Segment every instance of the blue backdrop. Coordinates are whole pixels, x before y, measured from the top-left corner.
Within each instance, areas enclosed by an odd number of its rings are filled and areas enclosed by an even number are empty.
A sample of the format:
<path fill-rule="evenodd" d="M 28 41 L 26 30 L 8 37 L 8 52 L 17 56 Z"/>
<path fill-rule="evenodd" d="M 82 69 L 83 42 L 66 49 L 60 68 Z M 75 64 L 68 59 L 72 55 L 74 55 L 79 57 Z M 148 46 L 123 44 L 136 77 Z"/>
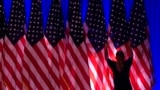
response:
<path fill-rule="evenodd" d="M 153 66 L 154 66 L 155 84 L 153 90 L 160 90 L 160 68 L 159 70 L 160 62 L 160 56 L 158 52 L 159 50 L 160 52 L 160 9 L 159 11 L 160 5 L 160 0 L 145 0 L 145 2 L 147 14 L 148 21 L 149 25 L 150 35 L 150 40 L 152 56 Z M 49 10 L 51 3 L 52 0 L 42 0 L 42 4 L 43 20 L 43 27 L 45 28 L 47 20 Z M 103 4 L 105 13 L 106 21 L 106 25 L 108 24 L 109 20 L 110 5 L 111 0 L 103 0 Z M 10 12 L 11 4 L 12 0 L 4 0 L 5 10 L 5 14 L 8 21 L 10 14 Z M 81 0 L 82 10 L 82 21 L 86 20 L 85 19 L 86 14 L 87 10 L 88 0 Z M 62 2 L 62 7 L 64 19 L 65 20 L 67 19 L 68 11 L 68 0 L 61 0 Z M 31 4 L 31 0 L 25 0 L 26 18 L 26 19 L 28 25 L 29 20 Z M 130 11 L 132 6 L 133 0 L 125 0 L 126 6 L 126 18 L 128 19 L 130 15 Z"/>

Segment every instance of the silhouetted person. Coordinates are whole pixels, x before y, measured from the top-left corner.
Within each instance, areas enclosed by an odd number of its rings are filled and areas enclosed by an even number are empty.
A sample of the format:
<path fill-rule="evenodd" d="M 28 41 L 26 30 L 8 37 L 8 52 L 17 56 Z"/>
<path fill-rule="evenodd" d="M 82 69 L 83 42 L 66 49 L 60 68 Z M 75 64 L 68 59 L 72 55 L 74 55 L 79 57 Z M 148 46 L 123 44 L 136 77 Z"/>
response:
<path fill-rule="evenodd" d="M 116 62 L 108 58 L 108 54 L 106 49 L 105 51 L 105 54 L 107 62 L 111 69 L 112 69 L 114 82 L 114 90 L 132 90 L 132 87 L 129 79 L 129 75 L 130 69 L 132 62 L 133 58 L 132 60 L 132 55 L 128 60 L 124 60 L 125 58 L 124 53 L 121 51 L 117 51 L 116 56 L 117 61 Z"/>

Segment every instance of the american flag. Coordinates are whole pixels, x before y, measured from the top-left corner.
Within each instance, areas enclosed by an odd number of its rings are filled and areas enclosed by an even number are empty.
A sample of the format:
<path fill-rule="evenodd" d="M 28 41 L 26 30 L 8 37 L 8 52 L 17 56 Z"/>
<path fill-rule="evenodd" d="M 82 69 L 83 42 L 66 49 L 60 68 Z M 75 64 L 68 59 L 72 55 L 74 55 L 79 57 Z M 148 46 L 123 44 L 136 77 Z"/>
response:
<path fill-rule="evenodd" d="M 129 32 L 131 31 L 127 30 L 127 23 L 125 17 L 125 7 L 124 0 L 112 0 L 112 4 L 111 8 L 109 28 L 108 30 L 109 34 L 108 45 L 108 53 L 109 58 L 113 59 L 111 60 L 116 60 L 116 58 L 115 58 L 117 50 L 121 50 L 123 51 L 125 55 L 125 59 L 128 59 L 131 53 L 130 54 L 131 50 L 131 47 L 129 45 Z M 113 82 L 113 77 L 112 72 L 109 68 L 109 75 L 108 75 L 111 82 L 112 84 Z M 110 87 L 114 87 L 113 83 Z"/>
<path fill-rule="evenodd" d="M 107 65 L 105 61 L 104 54 L 104 45 L 107 39 L 106 32 L 106 27 L 104 14 L 102 4 L 102 0 L 89 0 L 88 13 L 87 12 L 86 24 L 87 28 L 85 29 L 88 35 L 88 39 L 87 37 L 86 42 L 88 48 L 87 49 L 88 60 L 89 66 L 90 81 L 91 89 L 94 90 L 99 90 L 108 89 L 108 82 L 106 77 Z"/>
<path fill-rule="evenodd" d="M 22 65 L 23 55 L 25 39 L 24 34 L 25 34 L 24 29 L 25 20 L 24 9 L 24 4 L 23 0 L 13 0 L 12 3 L 11 13 L 9 21 L 6 28 L 5 29 L 5 34 L 3 50 L 4 57 L 3 62 L 4 67 L 3 68 L 3 78 L 7 88 L 10 89 L 15 90 L 22 90 L 22 74 L 21 76 L 22 69 Z"/>
<path fill-rule="evenodd" d="M 68 40 L 66 56 L 66 65 L 64 69 L 65 69 L 66 79 L 70 89 L 85 90 L 90 90 L 89 75 L 88 68 L 87 54 L 85 42 L 85 36 L 83 28 L 83 25 L 81 19 L 80 1 L 81 0 L 70 0 L 69 9 L 69 31 Z"/>
<path fill-rule="evenodd" d="M 3 5 L 3 1 L 1 0 L 0 3 L 0 72 L 3 72 L 2 71 L 2 66 L 3 56 L 2 58 L 3 52 L 2 54 L 3 48 L 3 42 L 4 34 L 3 27 L 4 29 L 5 18 Z M 2 90 L 3 85 L 2 74 L 3 73 L 0 73 L 0 89 Z"/>
<path fill-rule="evenodd" d="M 152 72 L 152 66 L 151 59 L 150 46 L 148 36 L 148 27 L 147 22 L 146 13 L 144 5 L 144 0 L 135 0 L 133 6 L 133 8 L 131 14 L 129 25 L 129 29 L 131 30 L 130 39 L 131 41 L 134 54 L 132 69 L 132 72 L 134 69 L 134 75 L 136 83 L 133 83 L 133 87 L 135 87 L 135 90 L 151 90 L 152 88 L 152 79 L 153 81 Z M 137 85 L 134 85 L 136 84 L 137 82 Z"/>
<path fill-rule="evenodd" d="M 41 0 L 32 0 L 32 6 L 31 11 L 30 20 L 28 28 L 28 33 L 27 31 L 26 38 L 27 40 L 26 45 L 24 51 L 25 52 L 24 59 L 24 71 L 25 83 L 27 87 L 28 88 L 32 90 L 54 90 L 54 88 L 52 84 L 50 83 L 50 79 L 49 68 L 50 68 L 48 64 L 49 63 L 48 56 L 48 51 L 46 42 L 46 38 L 44 37 L 42 25 L 41 5 Z"/>
<path fill-rule="evenodd" d="M 48 19 L 48 21 L 45 34 L 49 42 L 47 46 L 48 46 L 49 51 L 48 52 L 48 56 L 50 60 L 49 64 L 50 68 L 50 76 L 51 74 L 50 81 L 51 83 L 54 88 L 54 90 L 59 90 L 61 86 L 61 90 L 62 88 L 63 90 L 67 88 L 67 84 L 66 86 L 64 79 L 63 81 L 63 72 L 65 60 L 65 41 L 64 43 L 65 34 L 63 25 L 64 21 L 63 20 L 61 7 L 60 2 L 59 0 L 54 0 L 52 3 Z"/>

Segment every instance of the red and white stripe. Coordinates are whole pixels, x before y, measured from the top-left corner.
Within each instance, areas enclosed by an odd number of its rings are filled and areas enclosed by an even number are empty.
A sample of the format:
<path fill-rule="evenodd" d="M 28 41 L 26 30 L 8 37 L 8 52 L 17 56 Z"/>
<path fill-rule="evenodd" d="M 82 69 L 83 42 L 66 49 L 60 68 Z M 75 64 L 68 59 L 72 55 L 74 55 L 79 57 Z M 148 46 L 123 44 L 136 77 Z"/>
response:
<path fill-rule="evenodd" d="M 97 52 L 95 51 L 88 38 L 86 40 L 88 55 L 89 68 L 90 78 L 91 89 L 94 90 L 112 90 L 112 88 L 108 86 L 112 84 L 110 81 L 110 78 L 108 76 L 108 68 L 105 58 L 104 53 L 104 49 L 100 50 L 102 51 Z"/>
<path fill-rule="evenodd" d="M 65 65 L 66 51 L 66 45 L 67 41 L 66 43 L 67 40 L 65 39 L 61 39 L 58 44 L 57 47 L 58 47 L 59 55 L 59 62 L 60 76 L 60 90 L 69 89 L 69 84 L 66 82 L 69 82 L 65 79 L 64 75 L 65 71 Z"/>
<path fill-rule="evenodd" d="M 27 86 L 29 88 L 33 90 L 45 90 L 43 89 L 48 90 L 54 90 L 54 88 L 50 82 L 49 67 L 50 69 L 48 62 L 49 62 L 48 59 L 48 54 L 47 50 L 48 51 L 46 43 L 46 39 L 43 37 L 38 43 L 33 46 L 31 46 L 27 41 L 26 44 L 24 51 L 25 52 L 24 63 L 26 68 L 25 68 L 24 72 L 28 74 L 24 75 L 26 79 L 27 82 L 29 82 L 29 86 Z M 26 84 L 28 85 L 28 83 Z"/>
<path fill-rule="evenodd" d="M 1 71 L 0 76 L 0 89 L 2 90 L 3 85 L 2 74 L 2 66 L 3 56 L 2 58 L 3 51 L 2 53 L 3 49 L 3 38 L 1 38 L 0 41 L 0 73 Z"/>
<path fill-rule="evenodd" d="M 3 69 L 3 75 L 5 83 L 9 89 L 23 90 L 22 89 L 22 76 L 21 71 L 22 73 L 22 66 L 23 68 L 22 64 L 23 54 L 24 48 L 25 38 L 24 36 L 21 38 L 20 39 L 17 43 L 16 45 L 13 45 L 7 37 L 5 36 L 4 42 L 4 46 L 3 51 L 4 55 L 3 66 L 4 64 Z"/>
<path fill-rule="evenodd" d="M 59 45 L 58 44 L 55 46 L 53 47 L 49 42 L 47 43 L 48 51 L 49 65 L 50 69 L 49 67 L 50 78 L 50 82 L 54 88 L 54 90 L 59 90 L 60 88 L 60 74 L 59 69 L 60 71 L 59 66 L 59 59 L 60 61 L 59 57 L 59 53 L 58 49 Z"/>
<path fill-rule="evenodd" d="M 69 34 L 68 41 L 66 55 L 66 57 L 64 69 L 65 73 L 64 71 L 64 77 L 68 84 L 70 89 L 85 90 L 90 90 L 89 77 L 88 67 L 87 56 L 86 46 L 84 42 L 83 41 L 79 47 L 78 47 L 75 45 L 73 41 L 71 36 Z"/>
<path fill-rule="evenodd" d="M 150 53 L 149 42 L 147 38 L 143 43 L 135 48 L 133 48 L 134 54 L 134 61 L 132 66 L 134 66 L 132 67 L 137 69 L 135 71 L 138 77 L 136 81 L 138 81 L 138 84 L 139 90 L 151 90 L 152 88 L 152 69 Z"/>
<path fill-rule="evenodd" d="M 108 70 L 108 66 L 105 59 L 104 53 L 104 49 L 100 50 L 102 51 L 96 52 L 89 40 L 87 36 L 85 40 L 85 41 L 87 48 L 87 54 L 89 67 L 89 71 L 90 83 L 91 90 L 112 90 L 112 88 L 108 86 L 111 86 L 109 85 L 114 84 L 110 82 L 110 78 L 108 78 L 109 75 Z M 88 28 L 87 24 L 85 23 L 84 22 L 84 27 L 83 25 L 86 35 L 87 35 L 89 29 Z"/>

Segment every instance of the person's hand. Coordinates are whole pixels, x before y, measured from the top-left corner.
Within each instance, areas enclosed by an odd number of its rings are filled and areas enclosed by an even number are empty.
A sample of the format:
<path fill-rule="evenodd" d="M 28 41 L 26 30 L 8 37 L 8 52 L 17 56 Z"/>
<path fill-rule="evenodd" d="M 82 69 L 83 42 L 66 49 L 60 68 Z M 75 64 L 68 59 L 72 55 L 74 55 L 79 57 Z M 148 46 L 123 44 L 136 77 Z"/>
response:
<path fill-rule="evenodd" d="M 107 50 L 108 46 L 106 41 L 104 48 L 104 51 L 105 59 L 108 59 L 108 48 Z"/>
<path fill-rule="evenodd" d="M 133 53 L 132 48 L 131 41 L 129 41 L 128 44 L 130 48 L 130 57 L 133 57 Z"/>

